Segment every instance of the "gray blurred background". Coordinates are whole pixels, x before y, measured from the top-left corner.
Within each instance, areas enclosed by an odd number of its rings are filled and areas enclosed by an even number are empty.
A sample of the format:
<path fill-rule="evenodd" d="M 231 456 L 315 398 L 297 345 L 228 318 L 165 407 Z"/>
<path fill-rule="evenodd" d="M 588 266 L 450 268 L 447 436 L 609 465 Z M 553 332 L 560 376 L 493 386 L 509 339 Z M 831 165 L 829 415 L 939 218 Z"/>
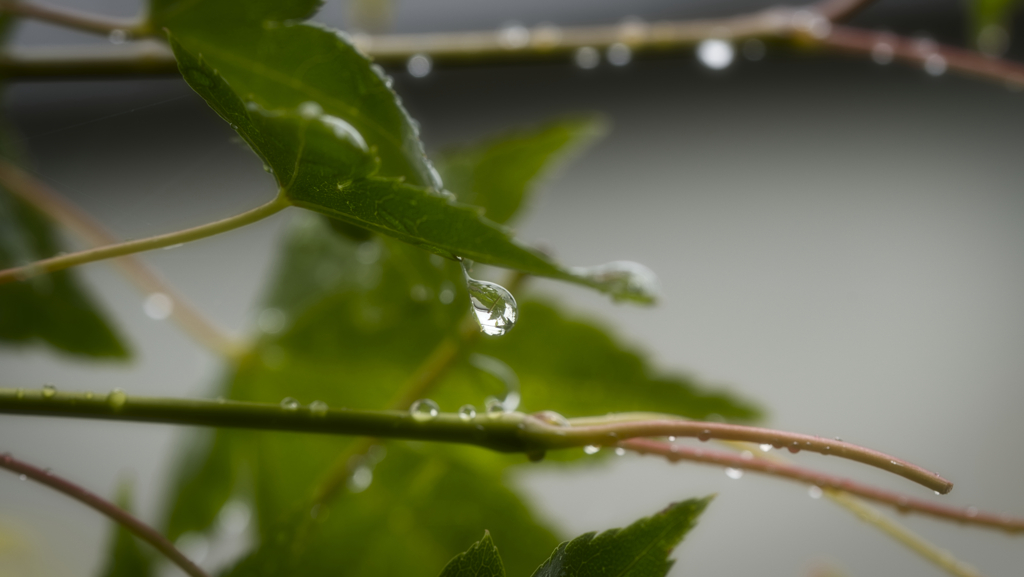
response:
<path fill-rule="evenodd" d="M 764 61 L 738 60 L 721 73 L 703 69 L 689 53 L 582 71 L 565 62 L 436 70 L 423 79 L 396 70 L 396 86 L 432 149 L 572 112 L 600 111 L 612 121 L 609 136 L 546 183 L 518 232 L 524 239 L 550 247 L 566 263 L 584 265 L 626 259 L 644 262 L 659 274 L 665 298 L 655 309 L 619 306 L 582 289 L 541 281 L 534 284 L 582 315 L 601 318 L 634 347 L 650 351 L 660 369 L 691 372 L 763 404 L 771 427 L 841 438 L 909 458 L 954 480 L 956 488 L 943 502 L 1024 516 L 1024 419 L 1024 190 L 1020 157 L 1024 122 L 1024 96 L 993 84 L 856 59 L 770 48 Z M 168 232 L 240 212 L 272 198 L 274 184 L 221 120 L 177 78 L 16 83 L 6 90 L 6 112 L 25 137 L 37 173 L 125 239 Z M 713 467 L 628 456 L 567 470 L 540 464 L 513 478 L 565 536 L 628 524 L 676 500 L 718 492 L 719 496 L 677 552 L 676 576 L 808 576 L 831 567 L 851 576 L 942 575 L 940 571 L 826 500 L 812 500 L 804 486 L 749 474 L 735 482 Z M 5 387 L 56 384 L 59 388 L 178 396 L 206 394 L 222 370 L 217 360 L 168 322 L 145 316 L 141 295 L 108 264 L 92 264 L 80 270 L 133 343 L 138 357 L 128 365 L 87 365 L 34 349 L 0 349 L 0 379 Z M 0 448 L 110 496 L 126 474 L 135 480 L 139 514 L 156 523 L 174 455 L 188 433 L 173 427 L 27 418 L 0 416 Z M 46 489 L 0 474 L 0 576 L 89 576 L 96 572 L 109 529 L 105 518 Z M 248 329 L 288 211 L 245 229 L 143 257 L 209 316 L 234 330 Z M 613 23 L 630 14 L 649 20 L 728 14 L 771 4 L 749 0 L 546 1 L 397 0 L 392 29 L 405 32 L 493 28 L 509 22 Z M 898 519 L 988 575 L 1022 575 L 1023 538 L 908 515 Z M 966 26 L 961 2 L 883 0 L 855 22 L 962 43 Z M 920 496 L 928 492 L 887 475 L 812 455 L 800 455 L 799 462 Z M 106 41 L 85 35 L 27 23 L 14 38 L 21 45 Z M 139 8 L 133 0 L 79 0 L 78 8 L 131 16 Z M 223 564 L 246 538 L 244 533 L 226 536 L 206 564 Z M 345 28 L 346 7 L 332 1 L 319 20 Z"/>

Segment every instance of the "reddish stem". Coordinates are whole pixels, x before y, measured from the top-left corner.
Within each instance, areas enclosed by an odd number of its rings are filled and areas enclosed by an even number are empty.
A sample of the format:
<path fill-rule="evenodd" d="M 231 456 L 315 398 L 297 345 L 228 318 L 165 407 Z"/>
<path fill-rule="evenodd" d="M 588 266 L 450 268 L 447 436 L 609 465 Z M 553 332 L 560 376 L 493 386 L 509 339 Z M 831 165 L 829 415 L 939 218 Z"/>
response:
<path fill-rule="evenodd" d="M 901 512 L 913 511 L 959 522 L 999 529 L 1012 533 L 1024 532 L 1024 519 L 981 512 L 972 507 L 964 508 L 949 507 L 883 490 L 843 478 L 784 463 L 752 456 L 745 457 L 735 453 L 682 446 L 648 439 L 631 439 L 619 442 L 618 446 L 643 454 L 658 454 L 673 462 L 683 460 L 715 464 L 747 471 L 753 471 L 791 479 L 824 488 L 836 489 L 878 502 L 894 506 Z"/>
<path fill-rule="evenodd" d="M 123 526 L 137 537 L 150 544 L 192 577 L 209 577 L 206 573 L 187 558 L 165 537 L 157 531 L 129 513 L 107 500 L 67 480 L 14 458 L 8 454 L 2 454 L 0 458 L 0 467 L 32 479 L 67 495 L 100 512 Z"/>

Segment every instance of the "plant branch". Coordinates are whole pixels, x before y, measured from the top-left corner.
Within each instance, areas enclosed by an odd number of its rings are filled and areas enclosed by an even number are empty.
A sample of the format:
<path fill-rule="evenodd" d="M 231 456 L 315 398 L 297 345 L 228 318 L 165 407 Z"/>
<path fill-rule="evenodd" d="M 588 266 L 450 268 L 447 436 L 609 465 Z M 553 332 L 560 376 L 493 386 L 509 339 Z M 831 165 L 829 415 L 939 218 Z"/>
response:
<path fill-rule="evenodd" d="M 784 462 L 749 455 L 745 458 L 743 454 L 689 447 L 647 439 L 629 439 L 616 444 L 621 447 L 643 454 L 657 454 L 673 462 L 683 460 L 714 464 L 746 471 L 753 471 L 798 481 L 826 489 L 841 491 L 895 507 L 901 512 L 917 512 L 946 520 L 998 529 L 1011 533 L 1024 532 L 1024 520 L 1010 517 L 981 512 L 972 507 L 962 508 L 950 507 L 876 488 L 848 479 L 823 473 Z"/>
<path fill-rule="evenodd" d="M 201 239 L 251 224 L 277 213 L 290 205 L 284 195 L 279 193 L 272 201 L 243 213 L 217 221 L 184 230 L 132 241 L 127 241 L 45 259 L 24 266 L 0 270 L 0 283 L 26 280 L 37 275 L 61 270 L 78 265 L 165 247 Z"/>
<path fill-rule="evenodd" d="M 25 2 L 17 0 L 1 0 L 0 5 L 0 12 L 7 13 L 18 17 L 29 18 L 69 28 L 106 35 L 116 31 L 121 31 L 132 36 L 142 35 L 146 30 L 146 25 L 144 20 L 140 18 L 120 18 L 110 17 L 88 13 L 64 7 L 50 5 L 37 2 Z"/>
<path fill-rule="evenodd" d="M 875 0 L 822 0 L 812 6 L 815 11 L 833 22 L 838 22 L 848 19 L 875 2 Z"/>
<path fill-rule="evenodd" d="M 336 409 L 316 412 L 309 407 L 288 408 L 277 404 L 219 400 L 181 399 L 127 396 L 124 392 L 115 390 L 105 397 L 86 393 L 65 393 L 46 388 L 40 390 L 0 389 L 0 413 L 83 418 L 351 435 L 471 444 L 499 451 L 535 454 L 548 450 L 594 445 L 613 445 L 633 437 L 684 436 L 767 443 L 842 457 L 886 470 L 941 493 L 947 493 L 953 484 L 937 474 L 895 457 L 849 443 L 775 430 L 726 424 L 676 420 L 625 421 L 565 427 L 553 425 L 539 418 L 516 412 L 478 414 L 474 419 L 464 419 L 454 413 L 441 413 L 434 417 L 422 418 L 407 411 Z"/>
<path fill-rule="evenodd" d="M 862 520 L 881 530 L 896 540 L 954 576 L 959 577 L 981 577 L 976 569 L 958 561 L 949 553 L 935 546 L 895 521 L 888 518 L 846 492 L 832 489 L 823 489 L 824 495 L 841 506 L 852 512 Z"/>
<path fill-rule="evenodd" d="M 0 158 L 0 183 L 10 192 L 36 208 L 89 243 L 95 245 L 109 245 L 117 243 L 117 239 L 92 217 L 41 181 L 22 169 Z M 199 342 L 214 351 L 228 358 L 236 358 L 243 352 L 243 346 L 239 339 L 229 334 L 204 316 L 172 287 L 157 275 L 140 258 L 130 255 L 114 259 L 113 263 L 121 269 L 124 275 L 138 286 L 145 294 L 162 293 L 168 296 L 174 304 L 170 315 L 183 329 Z"/>
<path fill-rule="evenodd" d="M 6 453 L 0 456 L 0 467 L 34 480 L 81 502 L 120 524 L 137 537 L 151 545 L 191 577 L 209 577 L 202 570 L 180 552 L 166 537 L 131 514 L 113 503 L 65 479 L 16 459 Z"/>

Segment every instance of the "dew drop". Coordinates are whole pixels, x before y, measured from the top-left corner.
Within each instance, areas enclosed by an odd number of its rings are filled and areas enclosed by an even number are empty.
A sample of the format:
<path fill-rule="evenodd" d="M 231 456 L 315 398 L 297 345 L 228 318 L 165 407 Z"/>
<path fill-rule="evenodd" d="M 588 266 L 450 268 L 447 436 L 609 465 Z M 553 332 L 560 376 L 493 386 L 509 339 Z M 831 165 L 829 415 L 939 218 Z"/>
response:
<path fill-rule="evenodd" d="M 569 427 L 571 425 L 567 418 L 557 412 L 548 410 L 534 412 L 532 416 L 546 423 L 559 427 Z"/>
<path fill-rule="evenodd" d="M 172 314 L 174 306 L 172 299 L 167 295 L 160 292 L 156 292 L 148 295 L 143 302 L 143 312 L 150 318 L 156 320 L 165 320 Z"/>
<path fill-rule="evenodd" d="M 616 447 L 614 451 L 615 455 L 619 456 L 623 456 L 626 454 L 626 450 L 624 448 L 620 447 Z"/>
<path fill-rule="evenodd" d="M 350 477 L 347 485 L 350 492 L 355 493 L 359 493 L 366 490 L 372 484 L 373 474 L 372 468 L 365 464 L 361 464 L 355 469 Z"/>
<path fill-rule="evenodd" d="M 765 57 L 767 49 L 764 42 L 755 38 L 751 38 L 744 41 L 741 47 L 741 51 L 744 57 L 748 60 L 754 62 L 760 61 Z"/>
<path fill-rule="evenodd" d="M 744 471 L 738 468 L 725 468 L 725 475 L 731 479 L 737 480 L 743 477 Z"/>
<path fill-rule="evenodd" d="M 581 69 L 588 70 L 596 68 L 600 63 L 601 57 L 600 53 L 595 47 L 585 46 L 577 49 L 574 53 L 573 59 L 576 66 Z"/>
<path fill-rule="evenodd" d="M 415 78 L 422 78 L 427 76 L 431 73 L 433 65 L 432 59 L 428 56 L 424 54 L 415 54 L 409 58 L 406 64 L 406 68 L 409 74 Z"/>
<path fill-rule="evenodd" d="M 823 496 L 823 491 L 820 486 L 813 485 L 808 488 L 808 495 L 813 499 L 819 499 Z"/>
<path fill-rule="evenodd" d="M 583 447 L 583 450 L 586 454 L 591 455 L 597 454 L 600 450 L 600 447 L 596 445 L 587 445 Z"/>
<path fill-rule="evenodd" d="M 760 444 L 759 447 L 762 452 L 770 452 L 773 448 L 771 444 L 767 443 L 763 443 L 765 444 Z"/>
<path fill-rule="evenodd" d="M 713 70 L 722 70 L 728 67 L 733 61 L 735 54 L 732 44 L 727 41 L 720 39 L 706 39 L 698 44 L 696 52 L 697 57 L 700 63 L 707 68 Z"/>
<path fill-rule="evenodd" d="M 791 445 L 787 447 L 790 453 L 795 454 L 799 452 L 801 450 L 798 442 L 794 441 Z"/>
<path fill-rule="evenodd" d="M 107 403 L 113 410 L 117 411 L 123 408 L 127 401 L 127 394 L 121 388 L 114 388 L 107 396 Z"/>
<path fill-rule="evenodd" d="M 284 409 L 290 411 L 294 411 L 298 409 L 300 405 L 298 401 L 292 397 L 286 397 L 280 401 L 280 406 Z"/>
<path fill-rule="evenodd" d="M 409 411 L 414 420 L 422 422 L 431 420 L 439 414 L 439 408 L 437 403 L 429 399 L 421 399 L 414 402 L 410 407 Z"/>
<path fill-rule="evenodd" d="M 514 370 L 502 361 L 496 358 L 479 354 L 474 354 L 469 357 L 469 363 L 476 368 L 496 378 L 504 385 L 505 393 L 501 403 L 505 412 L 515 411 L 520 403 L 520 383 L 517 375 Z"/>
<path fill-rule="evenodd" d="M 632 60 L 633 55 L 632 50 L 629 46 L 620 42 L 619 43 L 615 43 L 608 47 L 606 51 L 606 58 L 608 62 L 614 66 L 622 67 L 628 65 Z"/>
<path fill-rule="evenodd" d="M 20 474 L 18 478 L 19 478 L 20 481 L 26 481 L 27 479 L 27 475 L 23 474 Z"/>
<path fill-rule="evenodd" d="M 471 404 L 466 404 L 459 408 L 458 413 L 460 420 L 465 421 L 469 421 L 475 418 L 477 413 L 475 407 Z"/>
<path fill-rule="evenodd" d="M 111 44 L 118 45 L 122 44 L 128 39 L 128 35 L 126 31 L 121 29 L 112 29 L 108 34 L 108 40 Z"/>
<path fill-rule="evenodd" d="M 893 62 L 895 53 L 892 45 L 886 42 L 878 42 L 873 45 L 871 52 L 871 58 L 876 64 L 883 65 L 887 65 Z"/>
<path fill-rule="evenodd" d="M 329 409 L 328 404 L 324 402 L 319 400 L 315 400 L 310 403 L 308 408 L 311 415 L 317 417 L 325 417 L 327 414 Z"/>
<path fill-rule="evenodd" d="M 267 308 L 259 313 L 257 320 L 257 325 L 262 332 L 269 334 L 278 334 L 284 329 L 287 323 L 287 315 L 281 310 L 277 308 Z"/>
<path fill-rule="evenodd" d="M 519 49 L 523 48 L 529 44 L 531 35 L 530 31 L 524 26 L 516 22 L 512 22 L 500 27 L 498 34 L 498 40 L 500 45 L 504 48 L 510 50 Z"/>
<path fill-rule="evenodd" d="M 926 57 L 924 64 L 924 69 L 926 73 L 934 77 L 942 76 L 947 70 L 947 64 L 946 60 L 942 55 L 933 53 Z"/>
<path fill-rule="evenodd" d="M 41 394 L 44 399 L 50 399 L 55 396 L 57 391 L 55 386 L 50 384 L 45 384 L 42 388 Z"/>
<path fill-rule="evenodd" d="M 711 439 L 711 430 L 705 429 L 699 433 L 698 433 L 697 437 L 699 441 L 705 442 Z"/>
<path fill-rule="evenodd" d="M 482 332 L 487 335 L 494 336 L 499 336 L 503 335 L 514 327 L 518 314 L 517 304 L 511 293 L 500 285 L 491 282 L 474 279 L 465 273 L 472 311 Z"/>
<path fill-rule="evenodd" d="M 570 271 L 573 275 L 583 277 L 590 281 L 594 287 L 608 293 L 617 301 L 630 300 L 645 303 L 650 303 L 655 301 L 658 295 L 658 283 L 656 275 L 647 267 L 638 263 L 630 261 L 616 261 L 590 267 L 573 267 Z"/>
<path fill-rule="evenodd" d="M 506 408 L 500 399 L 489 395 L 485 400 L 485 411 L 489 417 L 494 418 L 500 416 L 506 412 Z"/>

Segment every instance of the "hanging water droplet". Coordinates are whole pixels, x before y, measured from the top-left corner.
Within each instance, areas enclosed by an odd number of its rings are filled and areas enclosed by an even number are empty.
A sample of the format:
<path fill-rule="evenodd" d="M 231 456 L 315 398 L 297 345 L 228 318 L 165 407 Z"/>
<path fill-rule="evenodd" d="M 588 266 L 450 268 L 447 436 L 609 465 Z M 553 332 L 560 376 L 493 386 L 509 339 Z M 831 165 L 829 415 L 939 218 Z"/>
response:
<path fill-rule="evenodd" d="M 287 323 L 287 315 L 281 310 L 277 308 L 268 308 L 261 311 L 257 319 L 257 325 L 262 332 L 269 334 L 278 334 L 284 329 Z"/>
<path fill-rule="evenodd" d="M 743 469 L 735 468 L 725 468 L 725 475 L 731 479 L 737 480 L 741 478 L 744 474 Z"/>
<path fill-rule="evenodd" d="M 121 29 L 112 29 L 108 34 L 108 40 L 111 44 L 118 45 L 122 44 L 128 39 L 128 35 L 126 31 Z"/>
<path fill-rule="evenodd" d="M 790 453 L 795 454 L 799 452 L 801 450 L 798 442 L 794 441 L 792 444 L 787 447 Z"/>
<path fill-rule="evenodd" d="M 871 51 L 871 58 L 876 64 L 883 65 L 887 65 L 893 62 L 895 54 L 894 47 L 887 42 L 880 41 L 874 44 Z"/>
<path fill-rule="evenodd" d="M 772 445 L 768 443 L 763 443 L 765 444 L 760 444 L 759 447 L 762 452 L 768 452 L 772 450 Z"/>
<path fill-rule="evenodd" d="M 469 363 L 476 368 L 498 379 L 504 385 L 505 393 L 501 403 L 505 412 L 515 411 L 520 403 L 520 383 L 517 375 L 513 369 L 497 358 L 478 354 L 474 354 L 469 357 Z"/>
<path fill-rule="evenodd" d="M 823 491 L 820 486 L 813 485 L 809 487 L 808 492 L 810 498 L 815 499 L 819 499 L 823 496 Z"/>
<path fill-rule="evenodd" d="M 745 58 L 750 61 L 755 62 L 762 60 L 766 54 L 766 46 L 764 42 L 755 38 L 751 38 L 744 41 L 741 48 L 742 53 Z"/>
<path fill-rule="evenodd" d="M 160 292 L 149 294 L 143 301 L 143 309 L 145 314 L 152 319 L 157 320 L 165 320 L 172 314 L 174 306 L 172 299 L 167 295 Z"/>
<path fill-rule="evenodd" d="M 471 404 L 466 404 L 459 408 L 458 413 L 460 420 L 465 421 L 470 421 L 476 417 L 476 411 L 475 407 Z"/>
<path fill-rule="evenodd" d="M 596 445 L 587 445 L 582 449 L 586 454 L 591 455 L 597 454 L 600 451 L 600 447 Z"/>
<path fill-rule="evenodd" d="M 496 336 L 503 335 L 514 327 L 518 314 L 516 301 L 510 292 L 498 284 L 471 278 L 464 268 L 472 311 L 482 332 L 487 335 Z"/>
<path fill-rule="evenodd" d="M 286 410 L 293 411 L 298 409 L 300 405 L 298 401 L 294 398 L 290 397 L 286 397 L 280 401 L 280 407 Z"/>
<path fill-rule="evenodd" d="M 424 54 L 415 54 L 409 58 L 406 64 L 406 68 L 409 74 L 416 78 L 422 78 L 427 76 L 431 73 L 433 64 L 431 58 Z"/>
<path fill-rule="evenodd" d="M 545 410 L 534 413 L 532 416 L 546 423 L 559 427 L 567 427 L 571 426 L 569 420 L 561 414 L 554 411 Z"/>
<path fill-rule="evenodd" d="M 371 467 L 365 464 L 360 464 L 353 472 L 348 481 L 348 488 L 351 493 L 358 493 L 364 491 L 372 484 L 373 474 Z"/>
<path fill-rule="evenodd" d="M 947 69 L 947 64 L 946 60 L 941 54 L 933 53 L 926 57 L 924 64 L 924 69 L 927 74 L 935 77 L 943 75 Z"/>
<path fill-rule="evenodd" d="M 593 69 L 597 67 L 600 63 L 601 56 L 599 51 L 595 47 L 585 46 L 577 49 L 574 54 L 574 62 L 577 67 L 586 70 Z"/>
<path fill-rule="evenodd" d="M 626 454 L 626 450 L 624 448 L 620 447 L 616 447 L 614 451 L 615 455 L 619 456 L 623 456 Z"/>
<path fill-rule="evenodd" d="M 318 417 L 323 417 L 327 415 L 329 409 L 328 404 L 324 402 L 319 400 L 315 400 L 310 403 L 308 408 L 311 415 Z"/>
<path fill-rule="evenodd" d="M 121 388 L 114 388 L 107 396 L 107 403 L 113 410 L 117 411 L 123 408 L 127 401 L 127 394 Z"/>
<path fill-rule="evenodd" d="M 435 401 L 428 399 L 421 399 L 414 402 L 410 407 L 409 411 L 414 420 L 419 421 L 427 421 L 436 417 L 439 413 L 439 407 Z"/>
<path fill-rule="evenodd" d="M 573 267 L 569 270 L 573 275 L 585 278 L 596 288 L 610 294 L 616 301 L 629 300 L 645 303 L 651 303 L 657 299 L 658 291 L 658 283 L 656 275 L 647 267 L 638 263 L 630 261 L 616 261 L 590 267 Z"/>
<path fill-rule="evenodd" d="M 707 429 L 703 429 L 697 436 L 698 440 L 704 442 L 708 441 L 711 437 L 711 431 Z"/>
<path fill-rule="evenodd" d="M 733 61 L 735 54 L 734 48 L 730 42 L 720 39 L 706 39 L 698 44 L 696 54 L 699 61 L 703 66 L 712 70 L 722 70 L 729 66 Z"/>
<path fill-rule="evenodd" d="M 55 386 L 51 384 L 47 384 L 42 387 L 41 395 L 45 399 L 49 399 L 55 396 L 57 391 Z"/>
<path fill-rule="evenodd" d="M 621 67 L 629 64 L 632 60 L 632 49 L 627 45 L 621 42 L 612 44 L 606 51 L 606 58 L 611 65 Z"/>

